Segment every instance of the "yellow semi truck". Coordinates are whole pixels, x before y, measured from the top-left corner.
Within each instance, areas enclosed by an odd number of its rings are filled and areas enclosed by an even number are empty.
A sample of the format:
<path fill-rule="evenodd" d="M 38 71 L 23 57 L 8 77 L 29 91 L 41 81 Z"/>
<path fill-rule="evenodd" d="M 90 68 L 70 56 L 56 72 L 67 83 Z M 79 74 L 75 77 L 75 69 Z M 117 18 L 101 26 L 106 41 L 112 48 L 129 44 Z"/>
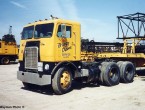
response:
<path fill-rule="evenodd" d="M 47 85 L 51 85 L 53 89 L 56 94 L 62 94 L 66 93 L 70 91 L 72 87 L 72 82 L 74 80 L 92 84 L 99 83 L 109 86 L 117 85 L 119 82 L 130 83 L 132 82 L 134 77 L 135 71 L 135 66 L 141 66 L 135 61 L 142 59 L 144 60 L 144 53 L 135 53 L 135 47 L 137 44 L 135 40 L 137 36 L 134 38 L 132 48 L 126 41 L 127 37 L 123 36 L 124 43 L 120 43 L 116 42 L 115 43 L 99 42 L 90 41 L 81 39 L 81 26 L 79 22 L 55 18 L 49 20 L 37 21 L 33 23 L 28 24 L 23 28 L 21 41 L 20 45 L 19 56 L 19 69 L 17 73 L 17 78 L 22 81 L 25 87 L 29 89 L 35 85 L 39 85 L 42 86 Z M 132 50 L 128 54 L 128 46 Z"/>
<path fill-rule="evenodd" d="M 16 61 L 14 60 L 18 59 L 18 47 L 16 43 L 16 41 L 14 37 L 14 34 L 13 36 L 10 32 L 9 34 L 3 36 L 1 40 L 0 38 L 0 64 L 5 64 L 5 65 L 10 63 L 10 61 Z M 10 26 L 10 31 L 12 27 L 13 26 Z"/>

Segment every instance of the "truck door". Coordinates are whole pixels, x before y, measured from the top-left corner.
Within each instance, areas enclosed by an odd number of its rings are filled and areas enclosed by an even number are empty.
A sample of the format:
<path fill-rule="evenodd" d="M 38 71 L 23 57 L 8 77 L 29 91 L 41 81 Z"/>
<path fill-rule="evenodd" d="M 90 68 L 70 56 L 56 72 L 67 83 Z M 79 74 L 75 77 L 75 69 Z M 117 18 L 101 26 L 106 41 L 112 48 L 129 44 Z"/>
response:
<path fill-rule="evenodd" d="M 63 33 L 61 27 L 62 29 L 62 25 L 61 23 L 58 27 L 57 36 L 58 37 L 57 44 L 57 54 L 58 52 L 57 57 L 57 58 L 60 62 L 60 60 L 63 61 L 75 61 L 76 59 L 76 48 L 75 43 L 76 45 L 76 40 L 75 36 L 76 37 L 73 33 L 73 29 L 72 25 L 68 24 L 67 25 L 66 23 L 64 28 L 66 28 L 65 36 L 63 36 Z"/>

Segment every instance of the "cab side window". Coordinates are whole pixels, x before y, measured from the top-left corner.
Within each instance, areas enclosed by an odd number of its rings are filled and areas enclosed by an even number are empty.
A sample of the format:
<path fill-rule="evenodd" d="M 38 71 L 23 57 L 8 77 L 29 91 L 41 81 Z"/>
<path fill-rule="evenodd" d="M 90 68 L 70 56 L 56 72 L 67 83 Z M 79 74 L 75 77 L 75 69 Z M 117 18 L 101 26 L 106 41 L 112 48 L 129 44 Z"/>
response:
<path fill-rule="evenodd" d="M 1 42 L 0 44 L 0 49 L 1 47 Z"/>
<path fill-rule="evenodd" d="M 71 38 L 71 26 L 66 26 L 66 36 L 64 37 L 68 38 Z M 57 35 L 58 37 L 62 37 L 61 26 L 62 25 L 59 25 Z"/>

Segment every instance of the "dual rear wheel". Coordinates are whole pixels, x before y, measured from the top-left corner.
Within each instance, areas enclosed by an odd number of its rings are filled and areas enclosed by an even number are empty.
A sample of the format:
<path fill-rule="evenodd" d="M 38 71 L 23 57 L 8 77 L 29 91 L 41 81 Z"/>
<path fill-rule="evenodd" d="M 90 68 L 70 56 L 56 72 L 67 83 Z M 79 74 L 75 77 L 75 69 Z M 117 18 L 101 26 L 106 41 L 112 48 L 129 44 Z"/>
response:
<path fill-rule="evenodd" d="M 127 83 L 131 83 L 133 80 L 135 72 L 135 68 L 133 64 L 133 63 L 127 61 L 123 62 L 124 61 L 120 61 L 116 64 L 115 62 L 103 62 L 102 65 L 101 69 L 100 80 L 104 85 L 111 86 L 119 84 L 119 82 Z"/>
<path fill-rule="evenodd" d="M 103 62 L 102 64 L 100 76 L 101 76 L 101 81 L 104 85 L 111 86 L 119 84 L 120 76 L 120 71 L 118 65 L 114 62 Z"/>
<path fill-rule="evenodd" d="M 125 62 L 118 62 L 118 66 L 120 67 L 120 73 L 121 79 L 120 77 L 120 82 L 127 83 L 131 83 L 133 81 L 135 73 L 135 68 L 133 64 L 133 63 L 127 61 Z"/>

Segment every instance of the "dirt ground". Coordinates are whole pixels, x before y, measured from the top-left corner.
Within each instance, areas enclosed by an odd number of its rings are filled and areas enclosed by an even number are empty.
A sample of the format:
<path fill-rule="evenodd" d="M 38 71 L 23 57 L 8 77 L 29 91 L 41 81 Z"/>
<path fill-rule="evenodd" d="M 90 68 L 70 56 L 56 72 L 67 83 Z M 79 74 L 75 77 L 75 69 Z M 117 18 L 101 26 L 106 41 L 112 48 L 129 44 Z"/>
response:
<path fill-rule="evenodd" d="M 37 90 L 26 90 L 23 86 L 21 82 L 16 78 L 16 73 L 18 68 L 18 64 L 13 64 L 9 65 L 0 65 L 0 110 L 2 109 L 9 110 L 58 110 L 145 110 L 145 70 L 141 71 L 136 71 L 141 74 L 141 76 L 135 77 L 134 82 L 129 84 L 124 84 L 120 83 L 119 85 L 112 87 L 107 87 L 103 86 L 95 87 L 89 85 L 85 85 L 76 83 L 72 84 L 74 89 L 70 92 L 64 95 L 57 95 L 53 94 L 51 87 L 38 87 Z M 142 75 L 144 72 L 144 76 Z"/>

